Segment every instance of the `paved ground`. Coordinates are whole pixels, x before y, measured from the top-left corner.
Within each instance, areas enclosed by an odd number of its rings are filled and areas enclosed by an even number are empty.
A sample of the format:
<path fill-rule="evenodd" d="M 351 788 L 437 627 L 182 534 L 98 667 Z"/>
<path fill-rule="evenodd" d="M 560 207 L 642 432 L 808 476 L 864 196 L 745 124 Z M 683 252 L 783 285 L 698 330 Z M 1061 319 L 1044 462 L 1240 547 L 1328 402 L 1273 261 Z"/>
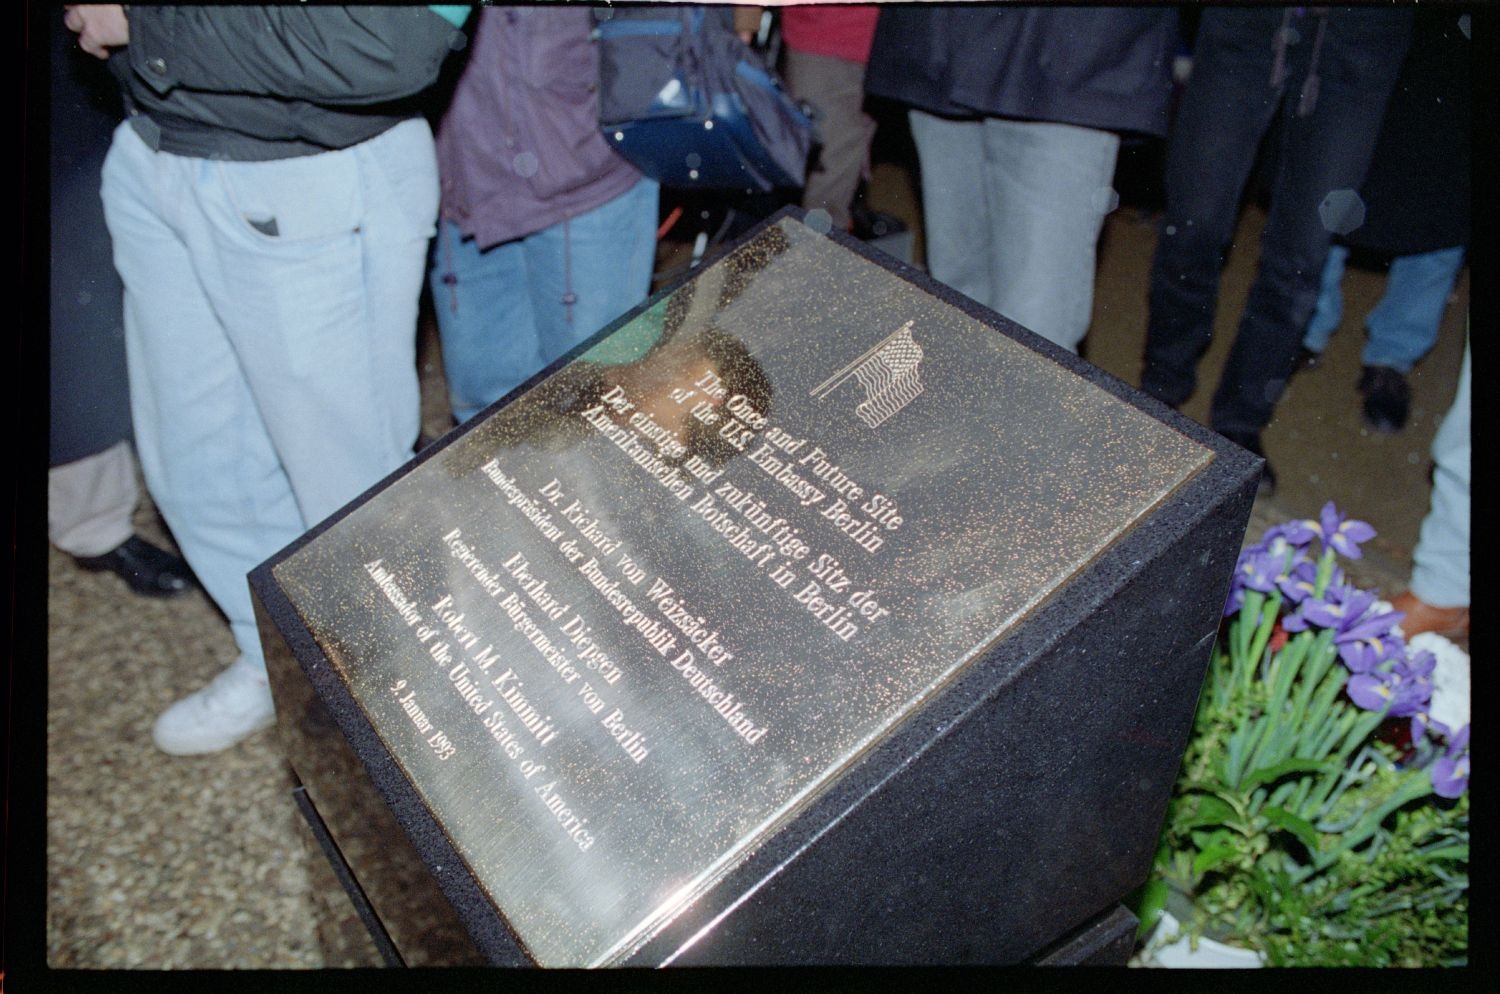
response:
<path fill-rule="evenodd" d="M 291 780 L 269 731 L 220 756 L 176 760 L 155 752 L 148 737 L 153 716 L 185 688 L 200 686 L 234 657 L 233 645 L 221 618 L 201 593 L 168 603 L 135 599 L 114 576 L 85 573 L 54 549 L 48 563 L 47 958 L 53 967 L 105 968 L 315 967 L 375 962 L 348 913 L 329 912 L 319 896 L 327 885 L 326 868 L 308 855 L 287 790 Z M 1354 385 L 1359 373 L 1360 317 L 1379 297 L 1381 276 L 1352 271 L 1347 284 L 1349 317 L 1322 367 L 1293 381 L 1265 443 L 1282 481 L 1281 493 L 1256 505 L 1252 535 L 1279 519 L 1314 515 L 1328 498 L 1381 533 L 1354 574 L 1360 582 L 1392 594 L 1403 586 L 1427 497 L 1430 439 L 1452 396 L 1462 350 L 1468 288 L 1466 276 L 1446 317 L 1439 346 L 1414 375 L 1412 424 L 1398 436 L 1373 435 L 1361 425 Z M 1136 381 L 1145 321 L 1145 282 L 1155 238 L 1151 215 L 1128 201 L 1105 228 L 1088 358 L 1131 384 Z M 1251 208 L 1244 216 L 1226 274 L 1218 342 L 1205 363 L 1204 381 L 1212 384 L 1252 273 L 1262 213 Z M 919 226 L 909 167 L 888 160 L 878 163 L 872 203 Z M 433 435 L 446 428 L 438 361 L 430 329 L 423 349 L 425 422 Z M 149 505 L 138 515 L 142 533 L 168 540 Z M 1188 416 L 1203 418 L 1207 390 L 1186 405 Z M 666 258 L 685 250 L 676 243 L 665 248 Z"/>

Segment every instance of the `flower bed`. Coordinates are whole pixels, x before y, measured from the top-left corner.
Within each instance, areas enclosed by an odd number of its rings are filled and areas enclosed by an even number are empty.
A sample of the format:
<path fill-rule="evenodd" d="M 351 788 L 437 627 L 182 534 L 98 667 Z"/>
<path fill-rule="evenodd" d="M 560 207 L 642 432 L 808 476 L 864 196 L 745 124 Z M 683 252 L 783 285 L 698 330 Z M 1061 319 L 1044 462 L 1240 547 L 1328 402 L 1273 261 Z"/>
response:
<path fill-rule="evenodd" d="M 1182 929 L 1191 942 L 1207 936 L 1258 951 L 1268 965 L 1435 965 L 1464 963 L 1467 956 L 1469 726 L 1466 665 L 1460 682 L 1457 662 L 1446 667 L 1442 682 L 1450 692 L 1462 681 L 1464 699 L 1433 697 L 1438 656 L 1419 639 L 1408 645 L 1398 627 L 1403 615 L 1345 579 L 1338 557 L 1357 558 L 1374 529 L 1340 515 L 1330 502 L 1318 518 L 1277 525 L 1241 554 L 1182 772 L 1174 791 L 1153 878 L 1140 894 L 1143 931 L 1152 925 L 1173 889 L 1191 900 Z M 1406 742 L 1392 742 L 1393 722 Z"/>

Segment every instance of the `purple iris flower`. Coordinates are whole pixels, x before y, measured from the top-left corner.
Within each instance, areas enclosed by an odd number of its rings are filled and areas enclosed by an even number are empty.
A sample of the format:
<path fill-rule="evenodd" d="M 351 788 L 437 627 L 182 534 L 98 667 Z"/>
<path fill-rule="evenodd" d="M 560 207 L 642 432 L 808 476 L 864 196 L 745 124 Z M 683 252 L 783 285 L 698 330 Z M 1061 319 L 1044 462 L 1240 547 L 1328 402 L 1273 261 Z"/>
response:
<path fill-rule="evenodd" d="M 1466 724 L 1453 739 L 1445 755 L 1433 764 L 1431 771 L 1434 792 L 1443 798 L 1454 798 L 1461 796 L 1467 789 L 1470 772 L 1470 755 L 1468 747 L 1470 726 Z"/>
<path fill-rule="evenodd" d="M 1470 724 L 1467 723 L 1460 728 L 1450 741 L 1448 752 L 1449 757 L 1455 755 L 1458 751 L 1468 751 L 1470 735 Z"/>
<path fill-rule="evenodd" d="M 1424 708 L 1411 717 L 1410 738 L 1413 743 L 1420 742 L 1429 731 L 1435 736 L 1446 738 L 1451 735 L 1451 730 L 1444 724 L 1431 717 Z"/>
<path fill-rule="evenodd" d="M 1372 673 L 1355 674 L 1349 681 L 1346 689 L 1351 700 L 1363 710 L 1378 711 L 1386 707 L 1391 695 L 1389 686 L 1382 673 Z"/>
<path fill-rule="evenodd" d="M 1238 576 L 1244 587 L 1263 593 L 1269 593 L 1275 589 L 1276 583 L 1282 564 L 1282 558 L 1266 550 L 1247 550 L 1242 554 L 1238 568 Z"/>
<path fill-rule="evenodd" d="M 1462 795 L 1467 789 L 1470 772 L 1470 754 L 1466 752 L 1455 759 L 1443 758 L 1435 762 L 1431 769 L 1431 774 L 1435 793 L 1444 798 L 1456 798 Z"/>
<path fill-rule="evenodd" d="M 1309 609 L 1316 611 L 1320 609 L 1321 603 L 1316 597 L 1308 595 L 1304 597 L 1295 607 L 1292 611 L 1282 617 L 1282 628 L 1291 633 L 1304 631 L 1316 624 L 1306 615 Z"/>
<path fill-rule="evenodd" d="M 1396 669 L 1407 679 L 1425 679 L 1430 681 L 1436 668 L 1436 657 L 1431 651 L 1421 650 L 1413 654 L 1406 654 L 1398 658 Z"/>
<path fill-rule="evenodd" d="M 1343 584 L 1330 584 L 1321 596 L 1310 594 L 1303 596 L 1294 609 L 1283 620 L 1283 627 L 1290 632 L 1301 632 L 1311 627 L 1330 628 L 1338 631 L 1349 623 L 1350 614 L 1346 602 L 1360 592 Z"/>
<path fill-rule="evenodd" d="M 1356 624 L 1346 631 L 1335 636 L 1335 644 L 1341 659 L 1349 670 L 1354 673 L 1369 672 L 1388 659 L 1402 660 L 1403 641 L 1389 630 L 1392 624 L 1387 615 L 1380 615 Z M 1403 678 L 1412 679 L 1416 678 L 1403 673 Z"/>
<path fill-rule="evenodd" d="M 1224 615 L 1229 616 L 1238 611 L 1243 603 L 1246 589 L 1268 594 L 1275 588 L 1282 559 L 1258 546 L 1244 548 L 1240 554 L 1232 580 L 1230 593 L 1224 609 Z"/>
<path fill-rule="evenodd" d="M 1313 539 L 1319 537 L 1317 529 L 1317 523 L 1307 520 L 1296 520 L 1269 528 L 1265 534 L 1265 541 L 1269 544 L 1273 539 L 1278 538 L 1284 539 L 1289 545 L 1301 549 L 1307 547 Z"/>
<path fill-rule="evenodd" d="M 1367 522 L 1349 519 L 1337 511 L 1333 502 L 1329 501 L 1321 510 L 1318 522 L 1307 521 L 1303 523 L 1315 529 L 1325 548 L 1331 547 L 1340 554 L 1352 559 L 1361 558 L 1359 544 L 1373 538 L 1376 533 Z"/>
<path fill-rule="evenodd" d="M 1288 604 L 1300 604 L 1314 593 L 1317 576 L 1316 565 L 1304 559 L 1295 562 L 1289 571 L 1278 579 L 1277 584 Z"/>
<path fill-rule="evenodd" d="M 1406 679 L 1392 671 L 1373 671 L 1352 675 L 1347 686 L 1348 696 L 1362 709 L 1373 711 L 1385 710 L 1392 717 L 1410 717 L 1424 711 L 1430 703 L 1431 689 L 1430 681 Z"/>
<path fill-rule="evenodd" d="M 1369 672 L 1388 659 L 1395 661 L 1395 671 L 1402 680 L 1424 679 L 1430 682 L 1436 663 L 1435 657 L 1429 652 L 1420 652 L 1414 659 L 1408 658 L 1404 641 L 1394 631 L 1394 627 L 1406 616 L 1401 612 L 1378 612 L 1371 610 L 1339 631 L 1334 640 L 1340 656 L 1346 667 L 1355 673 Z M 1373 595 L 1368 595 L 1370 599 L 1366 606 L 1373 605 Z"/>
<path fill-rule="evenodd" d="M 1430 705 L 1432 690 L 1431 680 L 1415 680 L 1403 679 L 1398 676 L 1392 690 L 1392 706 L 1389 714 L 1394 717 L 1411 717 L 1427 709 Z"/>
<path fill-rule="evenodd" d="M 1376 600 L 1375 595 L 1344 584 L 1330 584 L 1321 598 L 1313 597 L 1307 598 L 1300 606 L 1300 611 L 1307 623 L 1342 633 L 1356 623 Z"/>

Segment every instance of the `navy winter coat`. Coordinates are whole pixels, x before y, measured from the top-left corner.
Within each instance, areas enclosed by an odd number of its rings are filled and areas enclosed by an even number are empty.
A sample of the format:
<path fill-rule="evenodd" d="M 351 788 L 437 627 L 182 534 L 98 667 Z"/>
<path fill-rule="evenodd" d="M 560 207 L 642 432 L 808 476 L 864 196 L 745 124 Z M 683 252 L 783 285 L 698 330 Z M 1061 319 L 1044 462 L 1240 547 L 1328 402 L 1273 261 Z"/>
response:
<path fill-rule="evenodd" d="M 1171 90 L 1170 65 L 1178 33 L 1175 8 L 1096 8 L 918 4 L 884 7 L 881 12 L 866 77 L 866 92 L 947 117 L 996 116 L 1071 124 L 1105 130 L 1166 134 Z"/>

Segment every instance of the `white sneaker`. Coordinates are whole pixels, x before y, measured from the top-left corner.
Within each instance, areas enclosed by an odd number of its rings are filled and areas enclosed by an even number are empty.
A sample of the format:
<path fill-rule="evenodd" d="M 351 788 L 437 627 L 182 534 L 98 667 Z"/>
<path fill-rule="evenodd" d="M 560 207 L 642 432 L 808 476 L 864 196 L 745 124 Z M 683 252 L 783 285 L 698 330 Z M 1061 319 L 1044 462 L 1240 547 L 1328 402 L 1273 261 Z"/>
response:
<path fill-rule="evenodd" d="M 191 755 L 216 752 L 227 748 L 273 723 L 276 715 L 263 666 L 246 662 L 242 657 L 220 674 L 204 688 L 178 701 L 159 716 L 152 730 L 154 743 L 163 751 L 173 755 Z"/>

